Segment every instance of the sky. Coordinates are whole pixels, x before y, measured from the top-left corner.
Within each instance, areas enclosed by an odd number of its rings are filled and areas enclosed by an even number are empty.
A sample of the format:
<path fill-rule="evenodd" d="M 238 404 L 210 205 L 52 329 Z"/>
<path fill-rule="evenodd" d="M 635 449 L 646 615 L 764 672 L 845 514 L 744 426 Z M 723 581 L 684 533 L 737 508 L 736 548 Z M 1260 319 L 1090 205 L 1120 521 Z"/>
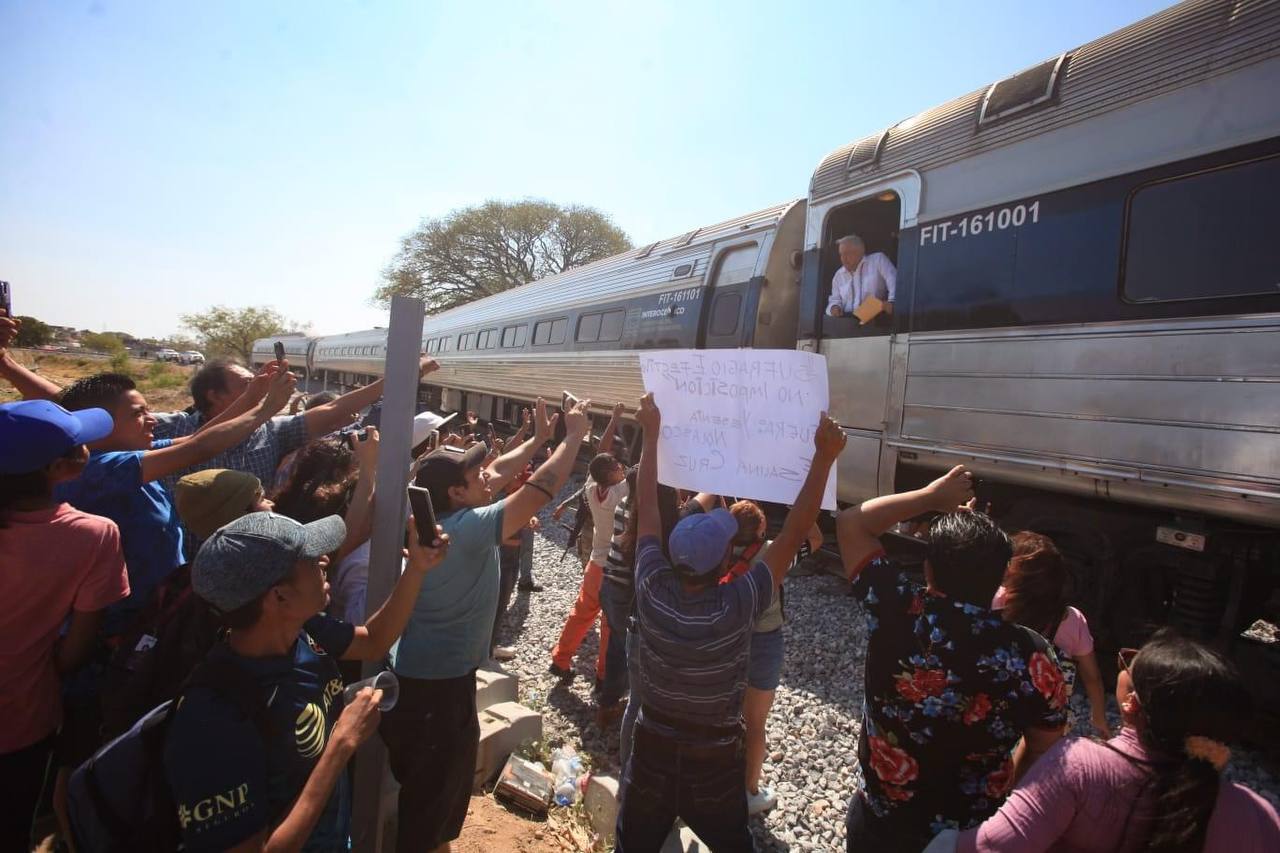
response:
<path fill-rule="evenodd" d="M 1001 2 L 644 2 L 427 2 L 423 0 L 348 2 L 152 2 L 0 0 L 0 279 L 12 282 L 14 312 L 60 325 L 162 337 L 181 331 L 180 315 L 213 306 L 269 306 L 320 335 L 386 324 L 386 312 L 369 301 L 384 267 L 419 221 L 490 199 L 536 198 L 595 206 L 611 216 L 638 246 L 805 194 L 811 174 L 826 152 L 1135 21 L 1168 5 L 1160 0 L 1080 0 L 1067 4 Z"/>

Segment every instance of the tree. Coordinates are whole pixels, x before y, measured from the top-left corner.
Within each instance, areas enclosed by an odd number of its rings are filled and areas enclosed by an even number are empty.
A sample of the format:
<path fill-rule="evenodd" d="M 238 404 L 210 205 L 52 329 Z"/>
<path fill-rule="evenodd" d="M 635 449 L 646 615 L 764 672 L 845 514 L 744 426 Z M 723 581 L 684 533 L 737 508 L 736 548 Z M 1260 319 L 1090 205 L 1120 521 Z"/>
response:
<path fill-rule="evenodd" d="M 124 343 L 115 333 L 95 333 L 91 332 L 83 335 L 80 342 L 84 348 L 105 353 L 113 356 L 126 351 Z"/>
<path fill-rule="evenodd" d="M 202 351 L 209 356 L 234 356 L 250 364 L 253 340 L 280 334 L 297 326 L 269 307 L 248 307 L 237 310 L 221 306 L 213 306 L 205 312 L 180 316 L 182 324 L 194 332 L 200 341 Z"/>
<path fill-rule="evenodd" d="M 22 324 L 14 342 L 16 347 L 37 347 L 45 345 L 51 342 L 53 338 L 53 331 L 51 327 L 38 319 L 28 316 L 16 317 Z"/>
<path fill-rule="evenodd" d="M 422 298 L 429 313 L 441 311 L 622 252 L 632 246 L 626 234 L 603 213 L 587 206 L 561 206 L 538 199 L 509 203 L 491 200 L 481 205 L 453 211 L 443 218 L 424 220 L 416 230 L 402 238 L 400 250 L 383 273 L 384 282 L 375 293 L 375 299 L 385 306 L 395 294 Z"/>

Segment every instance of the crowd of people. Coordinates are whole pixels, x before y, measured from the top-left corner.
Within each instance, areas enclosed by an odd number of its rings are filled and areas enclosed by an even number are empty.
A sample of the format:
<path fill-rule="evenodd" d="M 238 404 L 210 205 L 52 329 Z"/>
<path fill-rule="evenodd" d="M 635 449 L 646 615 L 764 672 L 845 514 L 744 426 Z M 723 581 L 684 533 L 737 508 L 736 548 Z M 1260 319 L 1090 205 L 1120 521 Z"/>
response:
<path fill-rule="evenodd" d="M 513 590 L 538 591 L 531 569 L 538 514 L 562 492 L 591 437 L 590 402 L 568 400 L 558 413 L 538 399 L 507 439 L 477 418 L 418 413 L 406 466 L 435 509 L 434 535 L 407 519 L 401 569 L 386 601 L 370 603 L 367 592 L 380 439 L 374 420 L 381 382 L 340 395 L 301 399 L 286 361 L 257 371 L 214 359 L 193 374 L 189 410 L 155 414 L 127 375 L 102 372 L 61 389 L 8 355 L 18 322 L 0 315 L 0 373 L 25 399 L 0 406 L 0 588 L 10 605 L 0 622 L 2 851 L 30 849 L 33 815 L 49 801 L 67 849 L 348 850 L 351 830 L 351 760 L 363 741 L 381 736 L 399 789 L 397 849 L 447 851 L 466 821 L 479 749 L 476 670 L 511 656 L 498 631 Z M 1070 605 L 1065 563 L 1050 539 L 1027 530 L 1010 535 L 974 504 L 972 476 L 960 466 L 919 490 L 872 499 L 837 514 L 834 544 L 869 631 L 858 755 L 862 784 L 847 807 L 848 850 L 1280 850 L 1280 817 L 1266 800 L 1222 775 L 1249 691 L 1219 652 L 1165 630 L 1119 657 L 1115 691 L 1123 726 L 1111 732 L 1101 671 L 1085 616 Z M 729 495 L 685 494 L 657 481 L 661 413 L 649 395 L 634 409 L 639 457 L 631 466 L 619 403 L 590 455 L 584 487 L 553 510 L 558 519 L 573 506 L 584 579 L 547 665 L 564 682 L 575 677 L 573 658 L 597 619 L 596 725 L 621 732 L 617 851 L 657 851 L 679 818 L 716 852 L 753 850 L 750 816 L 778 806 L 763 774 L 768 714 L 784 671 L 785 581 L 793 566 L 824 545 L 818 521 L 826 477 L 846 444 L 840 425 L 824 415 L 815 433 L 812 465 L 780 528 L 771 536 L 765 506 Z M 883 551 L 881 534 L 903 521 L 928 522 L 923 580 Z M 382 663 L 399 681 L 395 705 L 382 712 L 382 691 L 357 685 L 362 662 Z M 1068 698 L 1079 680 L 1096 738 L 1068 737 Z"/>

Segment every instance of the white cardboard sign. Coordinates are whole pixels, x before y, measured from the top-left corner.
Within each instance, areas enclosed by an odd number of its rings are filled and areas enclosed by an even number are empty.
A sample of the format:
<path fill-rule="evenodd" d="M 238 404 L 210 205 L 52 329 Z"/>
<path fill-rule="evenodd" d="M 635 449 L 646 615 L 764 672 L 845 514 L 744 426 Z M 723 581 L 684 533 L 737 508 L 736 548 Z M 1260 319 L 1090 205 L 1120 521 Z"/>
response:
<path fill-rule="evenodd" d="M 662 415 L 658 465 L 658 481 L 674 487 L 786 504 L 793 503 L 806 477 L 814 454 L 814 435 L 821 412 L 829 409 L 828 376 L 824 356 L 796 350 L 659 350 L 638 353 L 646 392 L 652 392 Z M 834 466 L 828 478 L 822 508 L 836 510 L 836 474 Z"/>

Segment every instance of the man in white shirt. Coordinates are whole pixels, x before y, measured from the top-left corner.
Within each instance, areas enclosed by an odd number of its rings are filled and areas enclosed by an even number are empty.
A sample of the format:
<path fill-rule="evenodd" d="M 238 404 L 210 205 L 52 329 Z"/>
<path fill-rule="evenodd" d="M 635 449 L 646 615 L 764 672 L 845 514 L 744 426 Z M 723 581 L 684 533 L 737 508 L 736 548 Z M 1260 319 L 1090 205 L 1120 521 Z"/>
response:
<path fill-rule="evenodd" d="M 827 308 L 827 315 L 835 317 L 848 316 L 869 297 L 873 296 L 885 303 L 884 313 L 892 315 L 896 289 L 896 268 L 886 255 L 878 252 L 867 255 L 863 241 L 858 235 L 849 235 L 838 239 L 837 244 L 842 265 L 832 279 L 832 291 Z"/>

